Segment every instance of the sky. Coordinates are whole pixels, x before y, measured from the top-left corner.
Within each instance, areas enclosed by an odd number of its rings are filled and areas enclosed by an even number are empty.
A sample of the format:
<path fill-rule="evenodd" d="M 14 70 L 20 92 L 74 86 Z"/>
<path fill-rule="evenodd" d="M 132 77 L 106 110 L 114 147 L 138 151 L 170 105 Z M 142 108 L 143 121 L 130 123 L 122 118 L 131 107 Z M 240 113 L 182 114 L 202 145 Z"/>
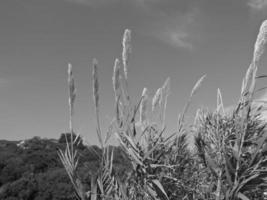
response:
<path fill-rule="evenodd" d="M 178 113 L 181 112 L 194 84 L 202 75 L 208 74 L 200 90 L 196 95 L 190 110 L 188 118 L 193 115 L 198 107 L 205 107 L 214 108 L 216 101 L 216 95 L 217 87 L 221 90 L 225 106 L 230 106 L 237 102 L 239 97 L 242 79 L 252 58 L 254 44 L 261 22 L 267 18 L 267 0 L 0 0 L 0 135 L 0 139 L 19 140 L 39 136 L 45 138 L 58 138 L 61 133 L 68 131 L 68 103 L 67 70 L 68 63 L 72 63 L 77 95 L 75 105 L 74 128 L 76 132 L 81 134 L 92 144 L 96 142 L 94 108 L 92 94 L 92 80 L 91 75 L 93 58 L 97 58 L 99 63 L 101 124 L 106 127 L 114 115 L 114 96 L 112 86 L 112 79 L 113 67 L 115 58 L 121 58 L 121 41 L 124 30 L 128 27 L 132 32 L 132 54 L 130 58 L 129 73 L 129 90 L 134 102 L 138 101 L 144 87 L 148 88 L 150 98 L 169 76 L 171 80 L 171 91 L 168 101 L 166 123 L 169 132 L 175 132 Z M 258 74 L 267 74 L 267 59 L 262 59 Z M 267 86 L 267 80 L 261 80 L 258 86 Z"/>

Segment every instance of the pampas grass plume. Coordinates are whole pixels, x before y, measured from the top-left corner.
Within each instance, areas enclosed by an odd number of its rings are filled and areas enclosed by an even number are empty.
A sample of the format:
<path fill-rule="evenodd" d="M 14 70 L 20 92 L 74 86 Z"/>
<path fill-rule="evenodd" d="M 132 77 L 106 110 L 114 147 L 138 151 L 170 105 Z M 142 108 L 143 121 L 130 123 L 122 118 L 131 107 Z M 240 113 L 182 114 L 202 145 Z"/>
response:
<path fill-rule="evenodd" d="M 222 95 L 220 90 L 218 87 L 217 94 L 217 112 L 220 114 L 224 114 L 224 108 L 223 104 Z"/>
<path fill-rule="evenodd" d="M 73 74 L 72 69 L 72 65 L 70 64 L 68 64 L 68 78 L 69 94 L 69 127 L 71 134 L 71 141 L 73 141 L 73 135 L 72 137 L 73 131 L 73 121 L 74 107 L 74 103 L 76 96 L 76 89 L 75 87 Z M 73 150 L 72 151 L 73 153 Z"/>
<path fill-rule="evenodd" d="M 247 70 L 246 75 L 243 81 L 242 86 L 242 90 L 241 95 L 244 96 L 248 94 L 248 93 L 252 94 L 254 90 L 255 86 L 256 77 L 257 69 L 257 65 L 251 64 L 250 64 L 249 68 Z"/>
<path fill-rule="evenodd" d="M 160 107 L 160 103 L 162 100 L 162 88 L 158 88 L 158 89 L 155 94 L 152 100 L 152 111 L 153 111 L 158 107 Z"/>
<path fill-rule="evenodd" d="M 69 94 L 69 103 L 71 115 L 73 115 L 73 107 L 76 96 L 76 90 L 75 88 L 73 74 L 72 69 L 72 65 L 70 64 L 68 64 L 68 78 Z"/>
<path fill-rule="evenodd" d="M 259 30 L 259 33 L 256 40 L 254 48 L 253 63 L 254 65 L 258 65 L 261 57 L 263 54 L 265 50 L 265 46 L 267 41 L 267 20 L 265 20 L 262 24 Z"/>
<path fill-rule="evenodd" d="M 193 123 L 195 127 L 198 123 L 199 119 L 201 110 L 199 109 L 197 109 L 194 120 L 194 123 Z"/>
<path fill-rule="evenodd" d="M 92 71 L 93 77 L 93 96 L 96 108 L 100 107 L 99 106 L 99 88 L 98 73 L 98 61 L 95 59 L 93 59 L 93 73 Z"/>
<path fill-rule="evenodd" d="M 193 97 L 194 95 L 200 87 L 203 81 L 206 77 L 206 75 L 203 75 L 196 83 L 191 92 L 191 95 L 189 96 Z"/>
<path fill-rule="evenodd" d="M 120 81 L 120 63 L 119 59 L 115 59 L 114 67 L 113 76 L 112 81 L 113 79 L 113 87 L 115 95 L 115 99 L 117 99 L 119 95 Z"/>
<path fill-rule="evenodd" d="M 131 31 L 128 29 L 126 29 L 123 36 L 122 44 L 123 48 L 122 55 L 122 59 L 124 67 L 124 71 L 125 77 L 127 80 L 128 74 L 128 69 L 129 57 L 132 50 L 131 49 Z"/>
<path fill-rule="evenodd" d="M 162 91 L 162 99 L 161 97 L 160 101 L 161 99 L 160 104 L 161 105 L 163 105 L 163 107 L 165 102 L 163 101 L 167 100 L 168 94 L 169 96 L 170 88 L 170 78 L 168 77 L 164 83 L 161 89 Z"/>
<path fill-rule="evenodd" d="M 142 100 L 140 106 L 140 123 L 143 124 L 144 124 L 145 120 L 146 122 L 147 116 L 146 116 L 147 114 L 147 109 L 148 99 L 147 88 L 144 88 L 142 94 Z"/>
<path fill-rule="evenodd" d="M 164 83 L 162 87 L 162 98 L 160 100 L 160 105 L 162 106 L 161 111 L 161 120 L 162 126 L 164 126 L 165 120 L 166 111 L 167 103 L 168 96 L 170 92 L 170 78 L 168 77 Z"/>

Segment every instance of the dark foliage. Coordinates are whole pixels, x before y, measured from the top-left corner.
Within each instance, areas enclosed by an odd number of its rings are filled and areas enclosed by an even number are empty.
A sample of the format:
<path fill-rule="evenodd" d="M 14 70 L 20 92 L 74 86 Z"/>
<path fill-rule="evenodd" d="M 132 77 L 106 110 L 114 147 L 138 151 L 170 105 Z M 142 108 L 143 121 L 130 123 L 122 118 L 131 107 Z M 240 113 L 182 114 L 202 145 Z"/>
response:
<path fill-rule="evenodd" d="M 76 195 L 72 185 L 58 156 L 57 149 L 64 149 L 66 144 L 63 139 L 63 135 L 61 135 L 59 140 L 47 139 L 43 139 L 36 137 L 28 140 L 15 142 L 0 140 L 0 199 L 3 200 L 72 200 L 76 199 Z M 74 147 L 79 149 L 79 174 L 83 176 L 84 181 L 89 180 L 91 175 L 97 168 L 99 161 L 98 155 L 101 154 L 101 149 L 96 146 L 85 147 L 81 140 L 79 144 Z M 125 169 L 125 157 L 119 147 L 110 147 L 114 149 L 114 164 L 118 175 L 123 173 L 121 172 Z"/>

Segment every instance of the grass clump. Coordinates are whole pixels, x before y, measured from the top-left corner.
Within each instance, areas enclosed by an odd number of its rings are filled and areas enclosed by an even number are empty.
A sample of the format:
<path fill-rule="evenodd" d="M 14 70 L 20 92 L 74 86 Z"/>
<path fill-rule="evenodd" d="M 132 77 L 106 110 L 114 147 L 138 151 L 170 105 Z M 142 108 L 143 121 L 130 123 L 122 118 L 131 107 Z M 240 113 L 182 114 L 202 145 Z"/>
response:
<path fill-rule="evenodd" d="M 255 103 L 254 96 L 256 85 L 257 71 L 260 59 L 264 52 L 267 36 L 267 20 L 262 25 L 255 45 L 253 58 L 242 83 L 240 99 L 235 108 L 230 113 L 225 111 L 221 91 L 217 90 L 217 108 L 213 111 L 199 109 L 193 125 L 188 126 L 185 121 L 185 117 L 193 97 L 200 87 L 206 75 L 202 76 L 196 83 L 183 110 L 178 119 L 177 131 L 171 134 L 165 134 L 165 115 L 168 97 L 170 90 L 170 81 L 168 77 L 163 85 L 158 89 L 152 99 L 152 105 L 149 100 L 147 89 L 145 87 L 138 102 L 133 103 L 128 91 L 128 70 L 131 51 L 131 31 L 127 29 L 124 34 L 122 42 L 122 56 L 121 61 L 117 58 L 114 63 L 113 86 L 115 97 L 115 116 L 106 132 L 105 137 L 101 130 L 99 110 L 99 86 L 97 70 L 97 61 L 93 60 L 93 93 L 96 115 L 96 132 L 102 149 L 101 153 L 95 152 L 99 159 L 98 168 L 91 176 L 89 181 L 90 189 L 86 188 L 81 178 L 77 173 L 78 159 L 78 153 L 73 148 L 76 138 L 71 138 L 71 142 L 67 142 L 66 151 L 60 150 L 59 155 L 75 189 L 78 198 L 83 200 L 87 199 L 96 200 L 100 199 L 131 200 L 169 200 L 179 199 L 188 200 L 235 200 L 264 199 L 264 193 L 267 188 L 267 165 L 266 122 L 260 117 L 264 107 Z M 109 145 L 109 140 L 112 136 L 117 138 L 131 166 L 124 174 L 118 175 L 113 165 L 114 155 L 113 149 Z M 70 132 L 73 133 L 72 122 L 75 90 L 71 67 L 69 67 L 70 111 Z M 194 144 L 189 146 L 187 138 L 191 133 L 195 133 Z"/>

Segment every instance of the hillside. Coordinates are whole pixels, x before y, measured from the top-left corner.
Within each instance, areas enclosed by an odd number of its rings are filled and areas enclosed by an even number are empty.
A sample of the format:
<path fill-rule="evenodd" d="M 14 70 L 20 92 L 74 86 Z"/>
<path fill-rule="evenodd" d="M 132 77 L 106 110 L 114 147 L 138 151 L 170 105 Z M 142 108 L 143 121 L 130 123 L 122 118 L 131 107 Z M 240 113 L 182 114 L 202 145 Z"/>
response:
<path fill-rule="evenodd" d="M 35 137 L 31 139 L 23 141 L 12 141 L 0 140 L 0 200 L 7 200 L 63 200 L 74 199 L 75 195 L 74 190 L 58 156 L 57 149 L 65 149 L 66 143 L 60 139 L 59 140 L 49 139 L 42 139 L 38 137 Z M 79 153 L 80 160 L 78 168 L 79 172 L 83 174 L 82 178 L 86 181 L 90 178 L 92 172 L 95 172 L 98 166 L 98 157 L 95 152 L 101 153 L 101 149 L 96 146 L 85 147 L 81 142 L 80 144 L 75 146 Z M 120 148 L 118 147 L 110 147 L 114 149 L 114 168 L 119 172 L 125 169 L 125 158 Z"/>

